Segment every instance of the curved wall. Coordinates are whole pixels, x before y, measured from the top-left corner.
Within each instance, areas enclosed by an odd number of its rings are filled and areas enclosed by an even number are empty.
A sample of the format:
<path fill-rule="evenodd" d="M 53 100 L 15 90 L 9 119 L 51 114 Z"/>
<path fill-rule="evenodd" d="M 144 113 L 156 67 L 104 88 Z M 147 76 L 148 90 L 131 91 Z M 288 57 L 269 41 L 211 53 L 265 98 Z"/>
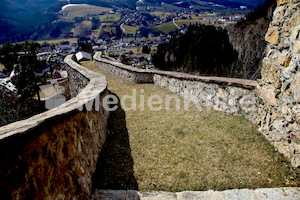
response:
<path fill-rule="evenodd" d="M 92 187 L 91 178 L 95 170 L 98 157 L 107 135 L 107 121 L 109 114 L 103 107 L 96 108 L 96 101 L 101 101 L 107 93 L 107 84 L 105 76 L 90 71 L 84 68 L 72 60 L 71 56 L 67 56 L 65 60 L 69 74 L 70 85 L 73 96 L 78 95 L 60 106 L 25 120 L 16 122 L 0 128 L 0 151 L 2 152 L 0 156 L 0 179 L 1 197 L 9 199 L 43 199 L 47 198 L 51 199 L 62 198 L 71 199 L 74 197 L 77 199 L 89 199 Z M 92 107 L 86 106 L 89 102 L 93 105 Z"/>
<path fill-rule="evenodd" d="M 262 80 L 254 81 L 238 79 L 215 77 L 204 77 L 175 72 L 170 72 L 155 70 L 147 70 L 139 69 L 121 64 L 101 57 L 100 53 L 95 54 L 94 58 L 95 62 L 95 66 L 102 70 L 113 74 L 124 79 L 138 83 L 152 83 L 168 89 L 173 92 L 177 93 L 186 99 L 197 102 L 204 106 L 229 113 L 241 115 L 250 120 L 258 125 L 259 129 L 274 146 L 277 150 L 290 160 L 293 167 L 300 167 L 300 71 L 300 5 L 299 0 L 277 0 L 277 7 L 274 12 L 272 21 L 264 39 L 269 43 L 266 49 L 268 55 L 263 59 L 262 70 Z"/>
<path fill-rule="evenodd" d="M 252 121 L 256 120 L 257 107 L 256 104 L 257 101 L 255 89 L 258 83 L 255 81 L 231 78 L 213 77 L 196 76 L 188 74 L 175 72 L 155 70 L 148 70 L 140 69 L 129 66 L 103 58 L 101 56 L 100 51 L 94 55 L 95 66 L 102 70 L 129 81 L 137 83 L 152 83 L 158 85 L 178 94 L 186 99 L 198 103 L 203 106 L 228 113 L 241 115 Z"/>

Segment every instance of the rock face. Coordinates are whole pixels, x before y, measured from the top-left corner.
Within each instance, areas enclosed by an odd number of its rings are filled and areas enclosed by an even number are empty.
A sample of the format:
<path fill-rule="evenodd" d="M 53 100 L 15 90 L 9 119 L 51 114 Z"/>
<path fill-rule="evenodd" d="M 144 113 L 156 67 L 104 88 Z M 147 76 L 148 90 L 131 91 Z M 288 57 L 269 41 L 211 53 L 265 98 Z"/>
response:
<path fill-rule="evenodd" d="M 300 166 L 300 151 L 299 138 L 300 128 L 299 124 L 300 108 L 300 40 L 300 4 L 299 0 L 277 0 L 277 7 L 274 12 L 273 19 L 266 34 L 265 38 L 268 43 L 266 50 L 266 55 L 263 59 L 261 72 L 262 78 L 257 89 L 260 97 L 263 101 L 261 104 L 258 104 L 258 122 L 261 131 L 274 145 L 283 155 L 290 159 L 293 166 L 296 167 Z"/>

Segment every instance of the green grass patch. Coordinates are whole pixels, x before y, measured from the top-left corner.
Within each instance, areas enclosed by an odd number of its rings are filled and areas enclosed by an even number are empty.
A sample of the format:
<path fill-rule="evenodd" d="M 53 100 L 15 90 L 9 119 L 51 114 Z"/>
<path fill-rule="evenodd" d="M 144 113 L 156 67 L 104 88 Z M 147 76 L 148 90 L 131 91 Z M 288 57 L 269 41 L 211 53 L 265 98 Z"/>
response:
<path fill-rule="evenodd" d="M 138 29 L 137 27 L 127 25 L 123 25 L 124 30 L 125 28 L 125 33 L 128 34 L 135 34 Z"/>
<path fill-rule="evenodd" d="M 97 29 L 92 31 L 108 32 L 111 32 L 112 29 L 115 33 L 115 28 L 113 28 L 110 26 L 114 23 L 108 23 L 105 22 L 101 23 L 100 27 Z"/>
<path fill-rule="evenodd" d="M 151 191 L 156 190 L 160 191 L 209 190 L 223 190 L 237 188 L 261 188 L 295 186 L 300 186 L 299 169 L 291 170 L 290 165 L 258 131 L 256 125 L 241 117 L 203 108 L 202 112 L 198 110 L 191 104 L 188 111 L 183 110 L 183 99 L 180 103 L 181 110 L 176 111 L 174 101 L 169 110 L 151 111 L 146 105 L 144 110 L 139 109 L 142 98 L 146 101 L 152 95 L 158 95 L 164 99 L 168 95 L 176 95 L 169 91 L 152 84 L 135 84 L 105 73 L 94 67 L 92 61 L 82 64 L 89 69 L 106 75 L 108 82 L 108 89 L 117 95 L 120 99 L 125 95 L 131 95 L 134 88 L 137 92 L 137 111 L 126 111 L 126 121 L 122 126 L 128 133 L 130 146 L 122 151 L 132 154 L 134 174 L 140 191 Z M 131 170 L 130 165 L 127 170 L 121 167 L 124 172 L 116 169 L 115 174 L 119 174 L 122 180 L 121 174 Z M 126 100 L 125 104 L 128 108 L 133 104 Z M 112 189 L 120 188 L 121 186 L 117 184 Z M 114 122 L 114 128 L 118 128 L 118 123 Z M 112 168 L 108 161 L 107 168 Z M 123 146 L 121 141 L 118 146 Z M 113 159 L 110 163 L 116 163 Z M 121 188 L 127 188 L 125 184 Z M 121 163 L 120 166 L 127 167 Z M 130 182 L 127 187 L 130 188 Z"/>
<path fill-rule="evenodd" d="M 151 28 L 152 32 L 162 32 L 167 34 L 168 33 L 172 31 L 175 31 L 177 29 L 175 25 L 174 26 L 173 22 L 168 22 L 163 24 L 162 24 Z"/>
<path fill-rule="evenodd" d="M 102 22 L 106 22 L 109 21 L 113 22 L 117 21 L 121 18 L 121 14 L 109 14 L 105 15 L 100 15 L 99 17 Z"/>
<path fill-rule="evenodd" d="M 62 16 L 62 20 L 68 22 L 74 22 L 76 17 L 83 17 L 89 15 L 96 15 L 100 14 L 104 12 L 107 12 L 113 10 L 110 8 L 97 6 L 91 5 L 81 5 L 77 6 L 72 6 L 65 8 L 65 10 L 59 12 L 62 13 L 63 13 L 71 15 L 72 16 Z"/>

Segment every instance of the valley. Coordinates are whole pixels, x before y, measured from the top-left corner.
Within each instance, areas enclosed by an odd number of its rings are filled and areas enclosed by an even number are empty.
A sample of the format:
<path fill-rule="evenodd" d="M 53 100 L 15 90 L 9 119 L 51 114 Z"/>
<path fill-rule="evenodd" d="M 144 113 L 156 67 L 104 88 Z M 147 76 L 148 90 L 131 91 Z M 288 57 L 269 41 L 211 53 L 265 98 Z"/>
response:
<path fill-rule="evenodd" d="M 0 45 L 6 41 L 17 42 L 28 40 L 41 40 L 76 37 L 83 34 L 86 35 L 86 32 L 80 30 L 78 34 L 72 35 L 73 29 L 79 26 L 79 29 L 89 29 L 89 34 L 92 30 L 96 30 L 103 26 L 95 19 L 92 28 L 80 25 L 81 21 L 93 21 L 93 17 L 107 13 L 112 12 L 121 14 L 121 20 L 113 20 L 120 21 L 112 26 L 120 26 L 126 19 L 126 15 L 136 12 L 153 16 L 158 13 L 164 13 L 166 17 L 175 13 L 184 13 L 188 14 L 192 12 L 196 14 L 201 13 L 216 13 L 224 16 L 228 15 L 243 14 L 257 5 L 260 1 L 244 2 L 218 0 L 206 1 L 194 1 L 186 0 L 181 2 L 172 0 L 162 1 L 154 1 L 148 0 L 142 1 L 128 0 L 124 1 L 118 0 L 111 1 L 107 0 L 99 0 L 101 1 L 91 0 L 86 1 L 80 0 L 67 1 L 52 1 L 48 0 L 38 1 L 12 1 L 4 0 L 3 4 L 0 9 L 0 24 L 4 31 L 0 33 Z M 150 27 L 144 24 L 145 28 L 151 28 L 166 33 L 171 30 L 176 30 L 176 28 L 161 30 L 161 27 L 154 27 L 163 24 L 152 24 Z M 131 31 L 127 31 L 128 34 L 135 34 Z M 103 18 L 99 20 L 104 23 Z M 159 14 L 159 18 L 163 15 Z"/>

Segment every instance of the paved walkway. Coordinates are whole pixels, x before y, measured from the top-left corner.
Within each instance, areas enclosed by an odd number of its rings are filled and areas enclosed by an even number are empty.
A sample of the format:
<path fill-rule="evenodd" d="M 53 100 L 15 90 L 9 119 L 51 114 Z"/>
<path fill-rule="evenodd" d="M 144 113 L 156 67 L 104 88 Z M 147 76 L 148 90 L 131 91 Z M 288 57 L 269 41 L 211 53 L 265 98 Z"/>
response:
<path fill-rule="evenodd" d="M 95 200 L 101 199 L 102 200 L 114 200 L 118 199 L 123 200 L 300 200 L 300 188 L 293 188 L 289 187 L 287 188 L 266 188 L 253 190 L 245 189 L 238 189 L 222 191 L 222 192 L 210 190 L 208 191 L 187 191 L 175 193 L 169 192 L 140 192 L 136 191 L 114 190 L 98 190 L 93 194 L 92 199 Z"/>

